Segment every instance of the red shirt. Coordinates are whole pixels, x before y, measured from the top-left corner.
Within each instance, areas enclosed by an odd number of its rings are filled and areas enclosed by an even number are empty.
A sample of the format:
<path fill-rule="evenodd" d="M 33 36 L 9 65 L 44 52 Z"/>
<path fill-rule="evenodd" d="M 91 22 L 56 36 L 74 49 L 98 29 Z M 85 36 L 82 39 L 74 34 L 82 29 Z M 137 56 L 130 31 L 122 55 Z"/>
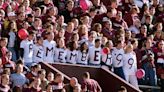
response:
<path fill-rule="evenodd" d="M 2 62 L 3 65 L 7 63 L 6 51 L 7 52 L 8 51 L 6 47 L 2 47 L 0 50 L 1 50 L 1 54 Z"/>
<path fill-rule="evenodd" d="M 88 92 L 100 92 L 101 90 L 101 89 L 98 83 L 96 83 L 98 82 L 92 79 L 87 79 L 83 81 L 82 85 L 82 89 L 87 89 Z"/>
<path fill-rule="evenodd" d="M 162 49 L 156 48 L 154 48 L 153 52 L 154 50 L 154 53 L 158 54 L 156 55 L 158 60 L 158 58 L 160 58 L 164 59 L 164 54 L 163 54 L 164 52 L 163 52 L 162 51 Z M 159 55 L 161 54 L 162 54 L 163 55 Z"/>

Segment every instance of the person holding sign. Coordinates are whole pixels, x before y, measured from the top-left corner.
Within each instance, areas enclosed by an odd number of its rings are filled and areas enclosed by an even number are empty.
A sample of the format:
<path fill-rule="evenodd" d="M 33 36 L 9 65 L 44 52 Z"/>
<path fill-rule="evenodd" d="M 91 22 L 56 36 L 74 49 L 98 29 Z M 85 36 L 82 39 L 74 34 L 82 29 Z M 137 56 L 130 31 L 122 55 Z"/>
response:
<path fill-rule="evenodd" d="M 133 45 L 130 44 L 126 46 L 125 50 L 125 54 L 123 56 L 123 69 L 125 76 L 126 81 L 131 83 L 131 84 L 137 88 L 138 88 L 138 83 L 136 75 L 137 67 L 136 55 L 134 51 L 133 50 Z"/>
<path fill-rule="evenodd" d="M 100 39 L 96 39 L 95 42 L 95 46 L 90 47 L 89 50 L 89 63 L 90 65 L 99 66 L 101 62 L 101 43 Z"/>
<path fill-rule="evenodd" d="M 120 40 L 116 42 L 116 46 L 114 49 L 113 47 L 112 58 L 114 70 L 114 73 L 124 79 L 125 79 L 124 73 L 122 68 L 123 66 L 123 57 L 124 53 L 123 46 L 123 41 Z"/>

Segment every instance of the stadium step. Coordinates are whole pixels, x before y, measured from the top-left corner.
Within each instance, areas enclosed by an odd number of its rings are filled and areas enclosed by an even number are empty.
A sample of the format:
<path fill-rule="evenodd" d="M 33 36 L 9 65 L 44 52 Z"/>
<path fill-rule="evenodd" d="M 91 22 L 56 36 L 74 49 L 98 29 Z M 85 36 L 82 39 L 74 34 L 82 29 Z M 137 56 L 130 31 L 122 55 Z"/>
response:
<path fill-rule="evenodd" d="M 65 82 L 67 82 L 68 84 L 68 82 L 71 77 L 75 77 L 78 78 L 80 84 L 81 82 L 82 84 L 82 77 L 83 73 L 87 71 L 88 72 L 91 74 L 91 78 L 92 78 L 98 81 L 98 82 L 102 88 L 103 92 L 117 92 L 118 88 L 120 88 L 120 86 L 123 86 L 127 88 L 128 92 L 141 92 L 140 90 L 134 87 L 133 86 L 122 79 L 118 77 L 118 76 L 113 73 L 112 72 L 100 67 L 90 66 L 79 65 L 65 64 L 58 63 L 52 64 L 51 65 L 46 63 L 41 63 L 41 66 L 48 71 L 50 71 L 55 73 L 57 72 L 63 74 L 65 78 Z"/>

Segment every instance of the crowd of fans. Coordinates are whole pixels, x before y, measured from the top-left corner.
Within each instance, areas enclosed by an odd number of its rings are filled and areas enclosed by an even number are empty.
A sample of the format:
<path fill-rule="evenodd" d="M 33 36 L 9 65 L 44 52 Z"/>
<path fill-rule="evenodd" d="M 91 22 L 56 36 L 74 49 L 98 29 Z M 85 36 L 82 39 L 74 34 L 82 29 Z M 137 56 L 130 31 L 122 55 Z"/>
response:
<path fill-rule="evenodd" d="M 68 87 L 72 87 L 71 91 L 65 91 L 68 92 L 80 92 L 81 88 L 85 92 L 100 92 L 101 88 L 96 81 L 91 80 L 87 83 L 94 83 L 97 89 L 89 88 L 86 83 L 86 78 L 90 78 L 88 73 L 84 73 L 84 84 L 80 85 L 75 77 L 73 77 L 68 85 L 63 85 L 63 76 L 60 74 L 46 73 L 46 71 L 37 63 L 41 62 L 54 63 L 64 63 L 85 65 L 94 66 L 105 66 L 110 70 L 137 88 L 139 84 L 154 86 L 161 85 L 161 92 L 164 92 L 164 30 L 163 26 L 164 22 L 164 5 L 163 0 L 109 0 L 110 4 L 108 5 L 103 4 L 100 0 L 0 0 L 0 36 L 1 34 L 0 43 L 0 74 L 1 72 L 0 80 L 0 92 L 6 92 L 8 91 L 19 92 L 23 91 L 38 92 L 44 91 L 49 92 L 64 92 Z M 142 68 L 145 72 L 145 76 L 141 80 L 136 78 L 136 70 Z M 24 30 L 28 32 L 28 36 L 24 39 L 20 38 L 19 30 Z"/>

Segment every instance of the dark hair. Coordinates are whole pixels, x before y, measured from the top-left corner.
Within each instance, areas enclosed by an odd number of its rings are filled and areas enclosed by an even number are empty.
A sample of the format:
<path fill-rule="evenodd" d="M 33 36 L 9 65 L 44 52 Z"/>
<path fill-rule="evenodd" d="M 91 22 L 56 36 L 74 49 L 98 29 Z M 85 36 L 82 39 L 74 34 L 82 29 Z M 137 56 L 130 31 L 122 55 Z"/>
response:
<path fill-rule="evenodd" d="M 80 50 L 82 53 L 84 49 L 84 45 L 87 43 L 85 42 L 83 42 L 80 46 Z M 88 49 L 86 51 L 88 54 Z"/>
<path fill-rule="evenodd" d="M 95 12 L 96 10 L 96 8 L 95 7 L 91 7 L 89 10 L 89 12 Z"/>
<path fill-rule="evenodd" d="M 116 46 L 118 46 L 118 44 L 119 44 L 123 41 L 119 40 L 117 40 L 116 42 Z"/>
<path fill-rule="evenodd" d="M 95 43 L 99 42 L 101 40 L 99 39 L 95 39 Z"/>
<path fill-rule="evenodd" d="M 73 41 L 75 37 L 73 36 L 78 35 L 80 34 L 77 33 L 73 33 L 71 39 L 71 41 Z"/>
<path fill-rule="evenodd" d="M 27 17 L 29 18 L 33 18 L 35 16 L 32 14 L 28 14 Z"/>
<path fill-rule="evenodd" d="M 136 39 L 132 39 L 131 42 L 131 44 L 133 44 L 137 41 L 139 40 Z"/>
<path fill-rule="evenodd" d="M 33 31 L 29 31 L 29 35 L 34 35 L 36 33 Z"/>
<path fill-rule="evenodd" d="M 43 39 L 43 37 L 41 36 L 37 36 L 36 40 L 37 38 L 37 41 L 41 39 Z"/>
<path fill-rule="evenodd" d="M 60 40 L 64 40 L 64 39 L 60 37 L 60 38 L 57 39 L 57 46 L 55 47 L 59 48 L 59 42 Z M 63 49 L 65 47 L 64 45 Z"/>
<path fill-rule="evenodd" d="M 75 41 L 71 41 L 70 43 L 69 41 L 69 47 L 70 51 L 72 51 L 78 48 L 74 48 L 74 44 L 77 43 Z"/>
<path fill-rule="evenodd" d="M 22 59 L 18 59 L 16 63 L 16 65 L 21 64 L 23 65 L 24 64 Z"/>

